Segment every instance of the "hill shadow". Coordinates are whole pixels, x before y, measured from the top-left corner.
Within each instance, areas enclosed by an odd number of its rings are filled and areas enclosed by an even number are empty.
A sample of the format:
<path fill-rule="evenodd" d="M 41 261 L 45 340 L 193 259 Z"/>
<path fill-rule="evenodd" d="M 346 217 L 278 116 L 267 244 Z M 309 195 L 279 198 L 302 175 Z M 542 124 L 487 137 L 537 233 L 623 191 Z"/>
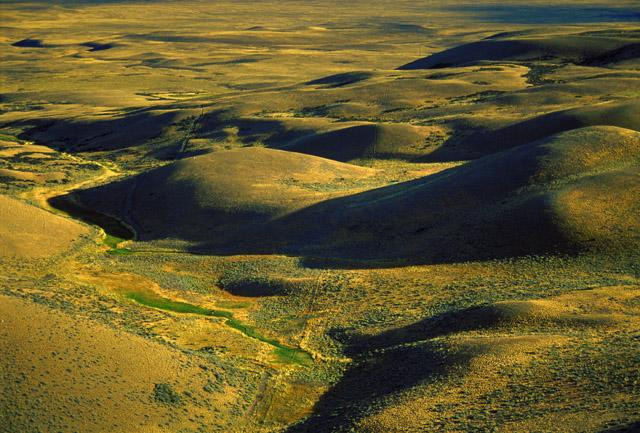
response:
<path fill-rule="evenodd" d="M 462 374 L 472 358 L 480 354 L 481 348 L 452 349 L 436 342 L 431 339 L 468 329 L 464 326 L 447 328 L 440 325 L 459 316 L 446 314 L 429 318 L 408 326 L 388 331 L 374 336 L 348 335 L 342 330 L 333 330 L 330 335 L 336 340 L 345 345 L 344 353 L 353 358 L 353 364 L 345 372 L 340 381 L 321 397 L 314 407 L 311 416 L 302 422 L 287 429 L 285 433 L 295 433 L 353 431 L 356 422 L 386 397 L 399 392 L 449 376 Z"/>
<path fill-rule="evenodd" d="M 281 120 L 253 117 L 242 117 L 231 111 L 220 110 L 207 113 L 199 120 L 196 132 L 199 137 L 221 136 L 225 134 L 222 130 L 234 127 L 236 135 L 234 138 L 244 145 L 260 144 L 270 148 L 287 150 L 286 147 L 297 140 L 322 134 L 315 129 L 302 127 L 294 127 Z"/>
<path fill-rule="evenodd" d="M 237 132 L 236 138 L 242 145 L 250 145 L 259 142 L 269 147 L 278 148 L 295 139 L 317 133 L 314 129 L 290 128 L 282 121 L 267 119 L 237 117 L 233 112 L 226 110 L 211 110 L 201 115 L 195 107 L 186 107 L 178 103 L 153 107 L 138 109 L 117 117 L 102 119 L 33 119 L 17 121 L 6 125 L 22 128 L 23 132 L 19 135 L 21 139 L 40 142 L 56 150 L 72 153 L 79 153 L 113 151 L 144 146 L 153 143 L 148 150 L 148 155 L 160 160 L 172 160 L 206 153 L 207 149 L 181 149 L 184 136 L 190 134 L 195 138 L 208 138 L 216 140 L 226 140 L 230 135 L 224 131 L 228 128 L 235 128 Z M 170 127 L 175 129 L 171 136 L 168 131 Z"/>
<path fill-rule="evenodd" d="M 557 198 L 566 190 L 590 193 L 590 181 L 617 186 L 618 178 L 627 189 L 635 182 L 627 172 L 617 171 L 610 177 L 594 176 L 593 170 L 611 170 L 612 164 L 625 164 L 633 157 L 634 141 L 620 147 L 622 153 L 609 155 L 594 167 L 572 162 L 574 158 L 608 148 L 607 140 L 617 141 L 627 133 L 588 129 L 512 147 L 447 170 L 417 179 L 296 207 L 285 204 L 299 199 L 298 185 L 282 187 L 280 195 L 268 203 L 259 198 L 246 200 L 253 188 L 251 184 L 239 186 L 253 166 L 227 172 L 230 155 L 214 152 L 212 158 L 182 160 L 118 182 L 72 193 L 68 198 L 90 210 L 116 216 L 134 226 L 140 241 L 179 240 L 182 248 L 191 253 L 223 255 L 244 254 L 284 254 L 301 257 L 304 266 L 315 267 L 352 268 L 389 267 L 423 264 L 452 263 L 551 254 L 574 254 L 606 246 L 611 251 L 620 236 L 617 231 L 593 233 L 582 221 L 579 228 L 562 213 L 566 203 Z M 255 174 L 288 171 L 293 153 L 263 149 L 253 159 L 244 150 L 232 151 L 238 161 L 252 161 L 261 170 Z M 609 111 L 625 119 L 633 117 L 638 107 L 632 104 L 628 113 L 616 106 L 607 106 L 604 118 L 600 110 L 582 112 L 578 117 L 561 112 L 556 125 L 574 125 L 560 120 L 576 118 L 580 125 L 590 118 L 610 120 Z M 307 170 L 315 157 L 299 155 L 296 170 Z M 511 140 L 498 143 L 503 146 L 512 146 Z M 210 169 L 215 175 L 207 178 Z M 580 235 L 583 225 L 586 235 Z"/>
<path fill-rule="evenodd" d="M 312 267 L 330 264 L 347 268 L 400 264 L 437 263 L 495 259 L 555 251 L 574 252 L 548 210 L 548 199 L 544 194 L 518 195 L 518 191 L 538 169 L 537 162 L 548 150 L 537 146 L 529 146 L 516 151 L 489 157 L 422 178 L 322 202 L 276 220 L 269 228 L 270 237 L 279 235 L 287 238 L 286 251 L 302 254 L 304 264 Z"/>
<path fill-rule="evenodd" d="M 446 345 L 441 338 L 461 333 L 505 326 L 518 328 L 512 320 L 517 314 L 528 314 L 525 310 L 511 312 L 497 304 L 489 304 L 440 313 L 411 324 L 372 335 L 365 335 L 357 332 L 356 328 L 336 328 L 329 330 L 328 335 L 343 346 L 343 353 L 353 359 L 353 363 L 344 373 L 342 377 L 316 404 L 311 415 L 305 420 L 289 428 L 286 433 L 353 432 L 359 420 L 375 411 L 377 407 L 386 407 L 384 399 L 392 394 L 410 390 L 414 386 L 449 380 L 465 374 L 472 359 L 493 350 L 491 343 L 464 343 L 453 346 Z M 599 433 L 629 433 L 637 431 L 640 421 L 601 430 Z"/>
<path fill-rule="evenodd" d="M 38 39 L 27 38 L 13 43 L 12 42 L 11 46 L 22 48 L 45 48 L 49 47 L 49 45 L 45 45 L 42 40 Z"/>
<path fill-rule="evenodd" d="M 491 328 L 505 322 L 505 312 L 493 305 L 482 305 L 443 313 L 414 323 L 404 327 L 389 330 L 377 335 L 364 337 L 358 334 L 351 334 L 346 330 L 333 330 L 330 334 L 333 338 L 346 346 L 345 355 L 352 357 L 358 357 L 370 352 L 390 347 L 407 345 L 412 343 L 446 336 L 457 333 Z"/>
<path fill-rule="evenodd" d="M 282 216 L 274 216 L 268 208 L 252 207 L 228 209 L 207 207 L 200 204 L 200 184 L 189 179 L 172 181 L 170 197 L 158 198 L 154 187 L 171 178 L 172 166 L 158 168 L 148 180 L 144 175 L 73 193 L 59 200 L 80 204 L 92 211 L 120 216 L 134 226 L 141 241 L 181 239 L 190 243 L 186 250 L 192 253 L 224 255 L 243 254 L 288 254 L 301 257 L 306 267 L 324 266 L 347 268 L 388 267 L 429 263 L 445 263 L 513 257 L 549 252 L 573 252 L 572 247 L 550 213 L 548 199 L 544 194 L 517 195 L 537 169 L 537 161 L 549 151 L 542 146 L 524 146 L 418 179 L 319 202 Z M 182 204 L 166 209 L 166 200 Z M 131 197 L 126 204 L 123 197 Z"/>
<path fill-rule="evenodd" d="M 597 433 L 636 433 L 640 431 L 640 421 L 636 421 L 638 422 L 633 422 L 625 425 L 608 428 L 602 430 Z"/>
<path fill-rule="evenodd" d="M 19 135 L 21 139 L 40 142 L 56 150 L 73 153 L 119 150 L 139 146 L 154 138 L 160 137 L 165 129 L 174 123 L 178 118 L 178 112 L 166 107 L 162 110 L 142 109 L 123 116 L 105 119 L 86 120 L 52 119 L 32 119 L 10 123 L 11 125 L 23 128 L 24 132 Z"/>
<path fill-rule="evenodd" d="M 479 6 L 471 5 L 452 6 L 445 9 L 461 13 L 465 13 L 471 20 L 488 22 L 518 24 L 568 24 L 591 23 L 624 22 L 636 22 L 640 20 L 640 10 L 636 8 L 610 7 L 604 6 L 552 5 L 507 5 L 492 4 Z"/>
<path fill-rule="evenodd" d="M 87 51 L 94 52 L 103 51 L 111 49 L 118 46 L 118 44 L 116 43 L 108 43 L 90 42 L 86 42 L 79 45 L 89 48 L 89 50 Z"/>
<path fill-rule="evenodd" d="M 309 81 L 304 84 L 309 85 L 323 85 L 327 88 L 337 88 L 361 82 L 370 78 L 375 74 L 365 71 L 354 71 L 352 72 L 346 72 L 332 75 Z"/>
<path fill-rule="evenodd" d="M 573 63 L 579 65 L 600 65 L 635 59 L 639 56 L 638 44 L 623 36 L 611 37 L 603 37 L 596 34 L 579 34 L 547 37 L 502 39 L 519 33 L 499 33 L 489 38 L 461 45 L 412 61 L 397 68 L 399 70 L 409 70 L 453 68 L 473 65 L 483 62 L 527 62 L 536 61 L 555 62 L 559 64 Z"/>

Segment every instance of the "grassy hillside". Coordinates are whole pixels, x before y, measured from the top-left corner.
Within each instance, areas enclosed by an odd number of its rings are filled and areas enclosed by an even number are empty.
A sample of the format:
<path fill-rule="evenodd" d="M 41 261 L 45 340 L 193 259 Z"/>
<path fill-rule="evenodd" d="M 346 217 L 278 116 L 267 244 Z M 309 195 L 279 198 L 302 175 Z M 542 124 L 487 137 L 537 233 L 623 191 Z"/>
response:
<path fill-rule="evenodd" d="M 349 127 L 318 134 L 312 134 L 293 141 L 279 148 L 284 150 L 314 155 L 339 161 L 347 161 L 378 158 L 411 159 L 423 155 L 425 147 L 425 133 L 418 128 L 405 125 L 391 124 L 369 124 Z"/>
<path fill-rule="evenodd" d="M 638 396 L 634 384 L 639 378 L 633 367 L 637 361 L 624 355 L 637 352 L 635 311 L 625 306 L 628 299 L 637 299 L 638 290 L 621 287 L 567 293 L 559 297 L 497 303 L 437 316 L 427 320 L 372 336 L 342 336 L 356 362 L 335 387 L 320 400 L 315 417 L 288 430 L 292 432 L 321 431 L 417 431 L 424 430 L 462 431 L 491 429 L 502 432 L 525 432 L 537 428 L 575 432 L 597 429 L 604 424 L 626 427 L 615 418 L 635 419 L 630 407 Z M 603 382 L 615 385 L 615 395 L 597 385 Z"/>
<path fill-rule="evenodd" d="M 554 134 L 564 131 L 591 126 L 613 126 L 637 131 L 640 130 L 640 103 L 636 100 L 601 104 L 550 113 L 520 122 L 495 130 L 469 137 L 458 143 L 453 144 L 457 150 L 464 149 L 467 155 L 482 155 L 533 141 Z M 443 148 L 440 154 L 446 154 L 447 149 Z"/>
<path fill-rule="evenodd" d="M 296 153 L 262 148 L 244 148 L 187 158 L 122 181 L 93 189 L 74 192 L 68 198 L 59 198 L 53 201 L 70 201 L 84 208 L 114 216 L 133 227 L 139 240 L 178 239 L 198 244 L 216 240 L 221 246 L 237 241 L 239 232 L 247 232 L 276 218 L 327 198 L 363 188 L 375 174 L 374 170 Z M 253 242 L 258 249 L 270 248 L 272 240 L 245 239 L 245 243 Z"/>

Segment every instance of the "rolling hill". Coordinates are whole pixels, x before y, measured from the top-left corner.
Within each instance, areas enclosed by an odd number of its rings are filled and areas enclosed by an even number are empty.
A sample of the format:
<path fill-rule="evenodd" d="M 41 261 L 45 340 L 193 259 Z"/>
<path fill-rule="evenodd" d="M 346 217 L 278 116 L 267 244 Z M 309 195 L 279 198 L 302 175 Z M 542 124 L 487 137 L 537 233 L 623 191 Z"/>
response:
<path fill-rule="evenodd" d="M 640 12 L 637 0 L 593 3 L 597 0 L 428 1 L 258 1 L 146 0 L 0 1 L 0 88 L 0 433 L 180 433 L 422 433 L 426 432 L 565 433 L 623 433 L 640 431 Z"/>
<path fill-rule="evenodd" d="M 284 150 L 308 154 L 339 161 L 347 162 L 359 159 L 388 158 L 409 159 L 416 158 L 424 154 L 424 146 L 425 134 L 421 132 L 419 128 L 408 125 L 392 124 L 367 124 L 343 128 L 322 133 L 313 133 L 293 141 L 278 148 Z"/>
<path fill-rule="evenodd" d="M 291 152 L 254 148 L 214 153 L 186 159 L 115 184 L 74 193 L 70 198 L 81 205 L 122 219 L 136 228 L 140 240 L 174 239 L 188 242 L 194 248 L 203 251 L 246 253 L 271 252 L 358 259 L 400 259 L 418 262 L 435 262 L 503 257 L 547 253 L 572 253 L 593 248 L 617 250 L 637 246 L 640 226 L 637 209 L 640 180 L 637 173 L 640 132 L 616 127 L 591 127 L 577 129 L 508 149 L 424 178 L 355 194 L 334 197 L 318 190 L 327 189 L 327 182 L 354 182 L 371 174 L 370 170 Z"/>
<path fill-rule="evenodd" d="M 308 221 L 324 222 L 315 226 L 308 224 L 299 239 L 312 239 L 304 245 L 300 240 L 299 250 L 311 255 L 323 255 L 330 251 L 337 256 L 371 258 L 397 257 L 419 262 L 434 262 L 493 258 L 554 252 L 569 253 L 594 248 L 623 251 L 639 243 L 638 203 L 640 180 L 638 173 L 638 151 L 640 144 L 640 132 L 613 127 L 592 127 L 573 130 L 509 149 L 424 178 L 322 203 L 281 219 L 288 232 Z"/>
<path fill-rule="evenodd" d="M 620 61 L 627 61 L 633 58 L 638 58 L 637 39 L 625 37 L 616 38 L 590 35 L 561 35 L 557 36 L 522 38 L 492 38 L 455 47 L 409 63 L 398 68 L 402 70 L 423 69 L 434 69 L 465 66 L 476 64 L 480 62 L 517 62 L 544 61 L 567 62 L 578 64 L 610 64 Z M 634 36 L 631 34 L 623 36 Z"/>
<path fill-rule="evenodd" d="M 234 150 L 217 152 L 184 159 L 116 183 L 73 193 L 67 198 L 84 208 L 110 215 L 122 220 L 135 229 L 139 240 L 177 239 L 198 244 L 214 241 L 219 245 L 236 244 L 239 232 L 248 233 L 256 227 L 265 225 L 276 218 L 332 196 L 357 188 L 358 182 L 373 175 L 374 170 L 292 152 L 262 148 L 243 148 Z M 258 249 L 270 248 L 272 240 L 269 236 L 254 245 Z"/>
<path fill-rule="evenodd" d="M 428 156 L 429 160 L 454 160 L 462 158 L 471 159 L 530 142 L 565 131 L 592 126 L 612 126 L 631 130 L 640 131 L 640 100 L 632 99 L 619 102 L 612 102 L 583 107 L 557 111 L 527 119 L 498 129 L 478 132 L 469 136 L 451 140 Z"/>

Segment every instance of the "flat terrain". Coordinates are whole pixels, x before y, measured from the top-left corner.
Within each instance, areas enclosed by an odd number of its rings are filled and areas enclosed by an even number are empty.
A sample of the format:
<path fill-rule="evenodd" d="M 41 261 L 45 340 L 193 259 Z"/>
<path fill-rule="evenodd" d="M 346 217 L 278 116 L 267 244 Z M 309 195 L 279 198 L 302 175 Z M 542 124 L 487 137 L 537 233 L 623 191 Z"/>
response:
<path fill-rule="evenodd" d="M 560 432 L 620 433 L 640 430 L 640 11 L 635 1 L 617 1 L 615 5 L 575 0 L 552 6 L 537 0 L 501 3 L 385 1 L 155 1 L 0 2 L 0 345 L 0 433 L 97 432 L 138 433 L 281 432 Z"/>

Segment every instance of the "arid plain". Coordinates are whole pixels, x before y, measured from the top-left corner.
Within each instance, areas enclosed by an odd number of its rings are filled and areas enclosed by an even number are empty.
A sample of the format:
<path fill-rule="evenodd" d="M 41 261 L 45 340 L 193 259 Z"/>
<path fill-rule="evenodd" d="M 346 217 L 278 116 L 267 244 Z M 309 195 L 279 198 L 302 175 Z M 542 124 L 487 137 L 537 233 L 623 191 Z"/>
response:
<path fill-rule="evenodd" d="M 620 433 L 640 431 L 640 7 L 633 1 L 502 2 L 414 1 L 120 1 L 0 2 L 0 432 L 208 433 L 213 432 L 564 432 Z"/>

